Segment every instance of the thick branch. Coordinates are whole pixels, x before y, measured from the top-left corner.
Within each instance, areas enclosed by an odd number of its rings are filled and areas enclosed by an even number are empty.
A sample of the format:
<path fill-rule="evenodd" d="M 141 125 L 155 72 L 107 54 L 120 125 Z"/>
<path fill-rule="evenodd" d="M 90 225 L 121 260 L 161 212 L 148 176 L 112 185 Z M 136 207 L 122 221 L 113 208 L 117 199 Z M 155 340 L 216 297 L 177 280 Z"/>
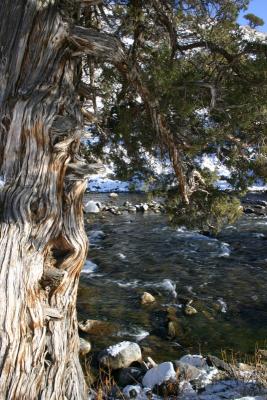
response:
<path fill-rule="evenodd" d="M 93 29 L 76 26 L 71 30 L 71 35 L 69 39 L 76 48 L 74 55 L 86 54 L 112 62 L 121 62 L 125 59 L 125 55 L 124 50 L 120 41 L 113 36 Z"/>

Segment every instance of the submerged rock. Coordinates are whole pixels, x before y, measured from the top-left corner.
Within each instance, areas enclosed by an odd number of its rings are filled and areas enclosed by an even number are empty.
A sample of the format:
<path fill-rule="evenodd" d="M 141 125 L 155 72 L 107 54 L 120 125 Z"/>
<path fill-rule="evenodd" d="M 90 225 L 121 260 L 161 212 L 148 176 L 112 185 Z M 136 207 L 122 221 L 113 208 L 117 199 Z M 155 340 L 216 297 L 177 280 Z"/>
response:
<path fill-rule="evenodd" d="M 174 369 L 173 364 L 170 362 L 164 362 L 155 367 L 154 367 L 147 371 L 142 381 L 143 385 L 146 387 L 153 389 L 156 385 L 159 386 L 167 382 L 175 382 L 176 380 L 176 373 Z"/>
<path fill-rule="evenodd" d="M 89 333 L 93 335 L 101 336 L 109 334 L 114 332 L 115 328 L 112 324 L 106 321 L 94 320 L 89 319 L 84 321 L 80 321 L 78 324 L 79 329 L 84 332 Z"/>
<path fill-rule="evenodd" d="M 105 350 L 100 353 L 98 358 L 100 363 L 105 366 L 115 370 L 116 369 L 129 367 L 133 362 L 140 361 L 142 360 L 142 355 L 141 350 L 138 344 L 133 342 L 125 341 L 109 347 Z"/>
<path fill-rule="evenodd" d="M 93 241 L 103 239 L 105 238 L 105 235 L 103 231 L 99 230 L 94 230 L 89 233 L 89 239 Z"/>
<path fill-rule="evenodd" d="M 144 292 L 141 298 L 141 304 L 145 305 L 148 304 L 154 303 L 156 300 L 154 296 L 148 292 Z"/>

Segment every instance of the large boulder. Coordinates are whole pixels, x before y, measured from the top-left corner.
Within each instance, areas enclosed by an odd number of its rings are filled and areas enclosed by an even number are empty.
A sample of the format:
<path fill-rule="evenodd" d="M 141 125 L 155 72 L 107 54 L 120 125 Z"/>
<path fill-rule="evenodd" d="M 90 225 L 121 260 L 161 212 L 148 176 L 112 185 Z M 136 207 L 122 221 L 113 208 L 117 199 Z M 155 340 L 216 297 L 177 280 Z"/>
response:
<path fill-rule="evenodd" d="M 121 368 L 125 368 L 130 366 L 134 362 L 142 360 L 142 355 L 141 350 L 138 344 L 133 342 L 125 341 L 109 347 L 105 351 L 100 352 L 99 357 L 99 363 L 114 370 Z"/>
<path fill-rule="evenodd" d="M 142 381 L 143 386 L 153 389 L 155 386 L 159 386 L 167 382 L 175 382 L 176 380 L 176 373 L 173 366 L 172 362 L 164 362 L 147 371 Z"/>

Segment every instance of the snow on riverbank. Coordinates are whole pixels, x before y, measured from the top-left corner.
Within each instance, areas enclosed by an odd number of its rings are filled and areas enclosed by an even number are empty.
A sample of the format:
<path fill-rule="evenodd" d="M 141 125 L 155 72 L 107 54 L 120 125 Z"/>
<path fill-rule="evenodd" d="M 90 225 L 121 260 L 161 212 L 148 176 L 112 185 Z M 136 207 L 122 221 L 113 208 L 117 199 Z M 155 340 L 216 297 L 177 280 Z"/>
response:
<path fill-rule="evenodd" d="M 91 192 L 107 193 L 114 192 L 146 192 L 155 187 L 138 177 L 134 177 L 130 180 L 124 181 L 116 179 L 113 165 L 106 166 L 104 173 L 92 175 L 88 181 L 87 190 Z M 197 160 L 199 167 L 203 170 L 207 169 L 209 171 L 216 174 L 218 178 L 214 185 L 221 190 L 231 190 L 232 188 L 228 181 L 231 177 L 232 171 L 219 160 L 216 154 L 205 154 Z M 155 158 L 150 160 L 150 166 L 155 176 L 156 177 L 161 178 L 165 175 L 169 174 L 171 170 L 170 164 L 166 163 L 167 162 L 162 163 Z M 267 190 L 267 185 L 263 180 L 257 179 L 249 188 L 249 190 L 254 192 Z"/>

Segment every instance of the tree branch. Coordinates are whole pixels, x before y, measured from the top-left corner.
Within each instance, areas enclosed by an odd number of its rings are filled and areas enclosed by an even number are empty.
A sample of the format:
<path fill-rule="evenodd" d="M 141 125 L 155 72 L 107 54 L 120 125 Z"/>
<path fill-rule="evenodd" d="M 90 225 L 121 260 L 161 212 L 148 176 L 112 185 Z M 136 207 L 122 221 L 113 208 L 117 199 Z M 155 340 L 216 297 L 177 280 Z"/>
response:
<path fill-rule="evenodd" d="M 116 62 L 122 62 L 125 58 L 125 53 L 122 45 L 120 41 L 113 36 L 106 33 L 102 33 L 96 30 L 90 28 L 86 28 L 78 26 L 74 26 L 71 32 L 69 39 L 76 49 L 76 51 L 81 52 L 84 54 L 88 54 L 97 58 L 100 58 L 113 63 Z"/>

